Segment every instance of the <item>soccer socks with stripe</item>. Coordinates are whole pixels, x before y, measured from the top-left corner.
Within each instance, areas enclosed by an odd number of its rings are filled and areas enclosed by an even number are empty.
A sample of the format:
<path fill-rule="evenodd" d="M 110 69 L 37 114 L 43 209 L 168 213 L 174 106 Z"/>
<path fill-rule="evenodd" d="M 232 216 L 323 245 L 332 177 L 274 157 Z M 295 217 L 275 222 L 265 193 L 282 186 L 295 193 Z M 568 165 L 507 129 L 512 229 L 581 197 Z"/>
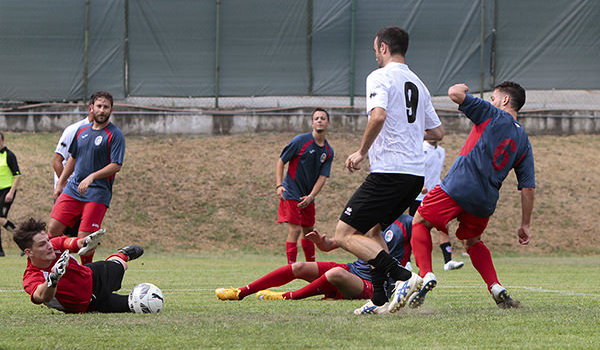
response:
<path fill-rule="evenodd" d="M 247 295 L 255 293 L 261 290 L 267 289 L 273 287 L 277 287 L 288 283 L 296 278 L 292 270 L 292 266 L 293 265 L 289 264 L 274 270 L 266 275 L 247 285 L 241 288 L 239 288 L 240 290 L 239 298 L 240 300 Z"/>
<path fill-rule="evenodd" d="M 432 260 L 431 256 L 432 250 L 432 241 L 430 231 L 426 226 L 421 223 L 413 223 L 412 230 L 411 244 L 416 263 L 419 268 L 419 275 L 423 278 L 427 272 L 432 272 Z"/>
<path fill-rule="evenodd" d="M 288 265 L 293 263 L 296 262 L 298 250 L 296 242 L 290 242 L 286 241 L 286 253 Z"/>
<path fill-rule="evenodd" d="M 315 250 L 315 246 L 313 242 L 307 239 L 303 238 L 301 240 L 301 245 L 304 252 L 305 258 L 307 262 L 314 262 L 316 261 Z"/>
<path fill-rule="evenodd" d="M 442 244 L 440 244 L 440 248 L 443 254 L 444 259 L 444 263 L 448 263 L 451 259 L 452 261 L 452 247 L 450 242 L 446 242 Z"/>
<path fill-rule="evenodd" d="M 126 262 L 129 261 L 129 256 L 126 255 L 126 254 L 119 252 L 114 254 L 113 254 L 109 256 L 109 257 L 104 260 L 108 261 L 108 260 L 113 257 L 117 257 L 121 259 Z"/>
<path fill-rule="evenodd" d="M 489 250 L 481 240 L 472 246 L 467 248 L 467 253 L 468 253 L 473 265 L 480 274 L 487 285 L 489 290 L 494 283 L 499 283 L 495 268 L 492 259 L 491 254 Z"/>
<path fill-rule="evenodd" d="M 295 291 L 283 293 L 283 297 L 286 299 L 301 299 L 317 295 L 323 294 L 327 296 L 330 295 L 334 295 L 337 293 L 337 289 L 334 285 L 330 283 L 325 274 L 324 274 L 318 278 L 304 287 Z"/>

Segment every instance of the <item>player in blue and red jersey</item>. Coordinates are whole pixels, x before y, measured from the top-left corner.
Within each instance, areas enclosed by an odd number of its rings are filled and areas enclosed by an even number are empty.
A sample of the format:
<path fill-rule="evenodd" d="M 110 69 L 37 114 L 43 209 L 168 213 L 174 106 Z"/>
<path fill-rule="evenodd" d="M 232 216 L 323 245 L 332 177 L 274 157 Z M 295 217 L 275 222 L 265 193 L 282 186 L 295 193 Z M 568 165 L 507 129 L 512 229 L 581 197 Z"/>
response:
<path fill-rule="evenodd" d="M 71 227 L 81 218 L 78 236 L 84 237 L 101 228 L 101 224 L 112 197 L 112 188 L 116 174 L 122 167 L 125 150 L 125 141 L 124 136 L 120 129 L 110 122 L 110 118 L 113 108 L 113 98 L 109 93 L 100 91 L 91 96 L 92 105 L 91 110 L 94 122 L 80 126 L 76 133 L 69 149 L 70 157 L 61 175 L 54 192 L 54 197 L 57 198 L 50 215 L 51 219 L 49 223 L 48 232 L 51 237 L 61 235 L 67 226 Z M 92 261 L 93 255 L 81 257 L 84 264 Z"/>
<path fill-rule="evenodd" d="M 525 245 L 529 243 L 531 214 L 533 209 L 535 181 L 534 162 L 532 148 L 525 130 L 517 121 L 517 114 L 525 102 L 525 90 L 519 85 L 513 82 L 503 82 L 494 88 L 490 103 L 468 94 L 468 87 L 464 84 L 458 84 L 451 87 L 448 93 L 453 102 L 457 103 L 461 111 L 475 124 L 452 167 L 440 185 L 427 194 L 413 220 L 413 234 L 411 242 L 419 272 L 423 279 L 423 287 L 409 299 L 409 307 L 418 307 L 423 303 L 426 293 L 436 286 L 437 281 L 432 271 L 431 255 L 432 243 L 430 232 L 431 227 L 447 233 L 447 223 L 455 218 L 460 222 L 455 237 L 467 241 L 467 251 L 474 266 L 481 275 L 499 308 L 519 307 L 520 302 L 510 297 L 498 279 L 489 250 L 481 240 L 481 236 L 486 227 L 490 217 L 495 210 L 501 184 L 513 168 L 515 172 L 521 196 L 522 214 L 521 225 L 518 230 L 519 243 Z"/>
<path fill-rule="evenodd" d="M 321 190 L 330 174 L 331 166 L 334 155 L 333 149 L 326 140 L 327 129 L 330 124 L 329 113 L 320 107 L 313 111 L 312 118 L 312 132 L 295 136 L 283 150 L 278 161 L 276 169 L 276 187 L 277 195 L 280 200 L 278 212 L 278 223 L 288 223 L 288 234 L 286 242 L 286 252 L 288 264 L 295 263 L 298 251 L 297 242 L 301 234 L 306 234 L 312 231 L 315 221 L 315 207 L 314 202 L 315 198 Z M 301 244 L 307 261 L 315 261 L 315 245 L 309 240 L 302 237 Z M 284 180 L 284 169 L 286 162 L 288 166 L 287 173 Z"/>
<path fill-rule="evenodd" d="M 259 292 L 256 297 L 260 300 L 296 300 L 318 295 L 324 295 L 324 298 L 343 299 L 371 299 L 373 292 L 371 277 L 371 266 L 366 262 L 360 259 L 351 263 L 343 264 L 332 262 L 298 262 L 280 267 L 255 281 L 241 288 L 219 288 L 215 290 L 216 296 L 221 300 L 240 300 L 248 295 Z M 395 258 L 397 263 L 404 265 L 408 262 L 411 251 L 410 243 L 412 220 L 412 216 L 404 214 L 399 217 L 380 234 L 387 244 L 390 255 Z M 319 250 L 328 251 L 338 248 L 337 242 L 314 231 L 305 236 L 315 242 Z M 287 292 L 276 292 L 265 289 L 281 286 L 296 279 L 301 279 L 310 283 L 299 290 Z M 388 303 L 378 307 L 370 302 L 356 310 L 354 314 L 388 313 Z M 390 295 L 395 281 L 387 281 L 387 294 Z"/>

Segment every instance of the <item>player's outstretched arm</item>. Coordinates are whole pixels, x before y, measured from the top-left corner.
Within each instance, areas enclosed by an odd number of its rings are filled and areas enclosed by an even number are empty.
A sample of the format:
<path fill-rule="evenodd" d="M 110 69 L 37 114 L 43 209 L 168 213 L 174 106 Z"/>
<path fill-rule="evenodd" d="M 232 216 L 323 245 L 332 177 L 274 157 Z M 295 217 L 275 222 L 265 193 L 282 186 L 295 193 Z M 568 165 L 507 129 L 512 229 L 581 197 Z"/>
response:
<path fill-rule="evenodd" d="M 529 187 L 521 188 L 521 195 L 522 217 L 521 225 L 518 230 L 518 235 L 520 245 L 527 245 L 529 242 L 531 236 L 530 227 L 531 218 L 534 204 L 534 188 Z"/>
<path fill-rule="evenodd" d="M 46 283 L 41 283 L 36 289 L 32 297 L 33 301 L 39 303 L 43 303 L 48 302 L 53 299 L 56 293 L 58 281 L 66 272 L 67 267 L 70 259 L 69 250 L 65 250 L 57 261 L 52 268 L 50 273 L 48 274 Z"/>
<path fill-rule="evenodd" d="M 329 238 L 325 235 L 321 235 L 317 230 L 313 230 L 305 235 L 305 238 L 311 241 L 322 251 L 330 251 L 335 249 L 339 247 L 339 246 L 335 240 Z"/>

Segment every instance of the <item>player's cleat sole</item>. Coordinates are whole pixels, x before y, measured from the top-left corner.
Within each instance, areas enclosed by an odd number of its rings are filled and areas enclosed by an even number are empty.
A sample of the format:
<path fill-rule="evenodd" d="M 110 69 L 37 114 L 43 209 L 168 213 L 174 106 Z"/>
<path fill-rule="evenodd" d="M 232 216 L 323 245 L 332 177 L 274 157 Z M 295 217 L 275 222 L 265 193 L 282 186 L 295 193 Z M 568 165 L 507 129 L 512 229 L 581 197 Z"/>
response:
<path fill-rule="evenodd" d="M 79 255 L 85 255 L 91 251 L 92 251 L 97 248 L 100 244 L 102 237 L 106 231 L 102 228 L 94 232 L 85 238 L 84 244 L 83 246 L 78 252 Z"/>
<path fill-rule="evenodd" d="M 286 300 L 283 296 L 284 292 L 275 292 L 268 290 L 262 290 L 257 293 L 257 299 L 260 300 Z"/>
<path fill-rule="evenodd" d="M 409 298 L 408 303 L 409 308 L 418 308 L 424 303 L 426 294 L 432 290 L 437 284 L 437 281 L 433 273 L 428 273 L 423 279 L 423 284 L 419 291 L 415 293 Z"/>
<path fill-rule="evenodd" d="M 497 283 L 492 285 L 491 292 L 493 298 L 499 308 L 504 309 L 513 308 L 517 308 L 521 307 L 520 301 L 512 298 L 508 293 L 505 288 Z"/>
<path fill-rule="evenodd" d="M 416 292 L 421 288 L 423 283 L 423 279 L 418 275 L 413 272 L 410 279 L 406 281 L 396 281 L 394 290 L 391 297 L 389 301 L 389 305 L 388 310 L 391 314 L 397 311 L 401 308 L 405 306 L 410 296 Z"/>
<path fill-rule="evenodd" d="M 130 261 L 139 258 L 144 253 L 144 249 L 141 246 L 137 245 L 129 245 L 127 246 L 122 248 L 117 251 L 128 256 Z"/>
<path fill-rule="evenodd" d="M 215 290 L 215 293 L 218 299 L 223 300 L 240 300 L 239 296 L 240 292 L 240 290 L 236 288 L 219 288 Z"/>
<path fill-rule="evenodd" d="M 378 306 L 374 305 L 372 301 L 369 300 L 368 302 L 361 307 L 354 310 L 354 315 L 380 314 L 385 314 L 389 313 L 389 302 L 387 302 L 383 305 L 382 306 Z"/>
<path fill-rule="evenodd" d="M 447 262 L 449 263 L 444 264 L 444 270 L 446 271 L 459 269 L 463 267 L 464 266 L 464 262 L 459 262 L 452 260 L 451 260 Z"/>

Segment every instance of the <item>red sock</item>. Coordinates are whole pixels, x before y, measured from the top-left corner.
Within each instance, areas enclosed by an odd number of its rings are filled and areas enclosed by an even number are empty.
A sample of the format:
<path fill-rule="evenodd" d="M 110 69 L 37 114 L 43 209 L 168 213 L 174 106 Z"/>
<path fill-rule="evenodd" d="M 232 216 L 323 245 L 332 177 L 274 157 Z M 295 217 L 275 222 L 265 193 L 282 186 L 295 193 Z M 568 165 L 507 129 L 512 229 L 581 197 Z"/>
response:
<path fill-rule="evenodd" d="M 128 257 L 126 254 L 120 252 L 111 255 L 106 259 L 104 260 L 108 260 L 112 257 L 117 257 L 125 261 L 126 263 L 129 259 L 129 255 Z"/>
<path fill-rule="evenodd" d="M 85 238 L 77 237 L 72 237 L 74 238 L 69 238 L 65 239 L 64 243 L 64 247 L 70 251 L 75 253 L 79 251 L 78 242 L 80 239 L 84 239 Z"/>
<path fill-rule="evenodd" d="M 423 278 L 427 272 L 432 272 L 432 259 L 431 255 L 432 251 L 432 242 L 430 230 L 421 223 L 415 223 L 412 227 L 411 245 L 416 264 L 419 268 L 419 275 Z"/>
<path fill-rule="evenodd" d="M 286 240 L 286 252 L 288 264 L 292 264 L 292 263 L 296 262 L 297 254 L 298 250 L 296 242 L 287 242 Z"/>
<path fill-rule="evenodd" d="M 295 299 L 295 300 L 323 294 L 326 295 L 335 295 L 337 292 L 337 288 L 332 284 L 327 279 L 325 274 L 324 274 L 318 278 L 304 287 L 295 291 L 283 293 L 283 297 L 286 299 Z"/>
<path fill-rule="evenodd" d="M 301 245 L 304 252 L 305 258 L 307 262 L 314 262 L 316 261 L 315 250 L 315 246 L 313 242 L 307 239 L 303 238 L 301 240 Z"/>
<path fill-rule="evenodd" d="M 292 271 L 292 266 L 289 264 L 274 270 L 266 275 L 247 285 L 239 289 L 241 290 L 239 297 L 241 299 L 246 296 L 257 292 L 261 290 L 267 289 L 273 287 L 277 287 L 288 283 L 296 278 Z"/>
<path fill-rule="evenodd" d="M 475 244 L 467 249 L 467 253 L 468 253 L 473 265 L 480 274 L 487 285 L 489 290 L 494 283 L 499 283 L 492 259 L 491 254 L 489 250 L 481 240 Z"/>
<path fill-rule="evenodd" d="M 90 255 L 88 255 L 80 256 L 81 263 L 84 265 L 92 262 L 93 261 L 94 251 L 92 251 Z"/>

